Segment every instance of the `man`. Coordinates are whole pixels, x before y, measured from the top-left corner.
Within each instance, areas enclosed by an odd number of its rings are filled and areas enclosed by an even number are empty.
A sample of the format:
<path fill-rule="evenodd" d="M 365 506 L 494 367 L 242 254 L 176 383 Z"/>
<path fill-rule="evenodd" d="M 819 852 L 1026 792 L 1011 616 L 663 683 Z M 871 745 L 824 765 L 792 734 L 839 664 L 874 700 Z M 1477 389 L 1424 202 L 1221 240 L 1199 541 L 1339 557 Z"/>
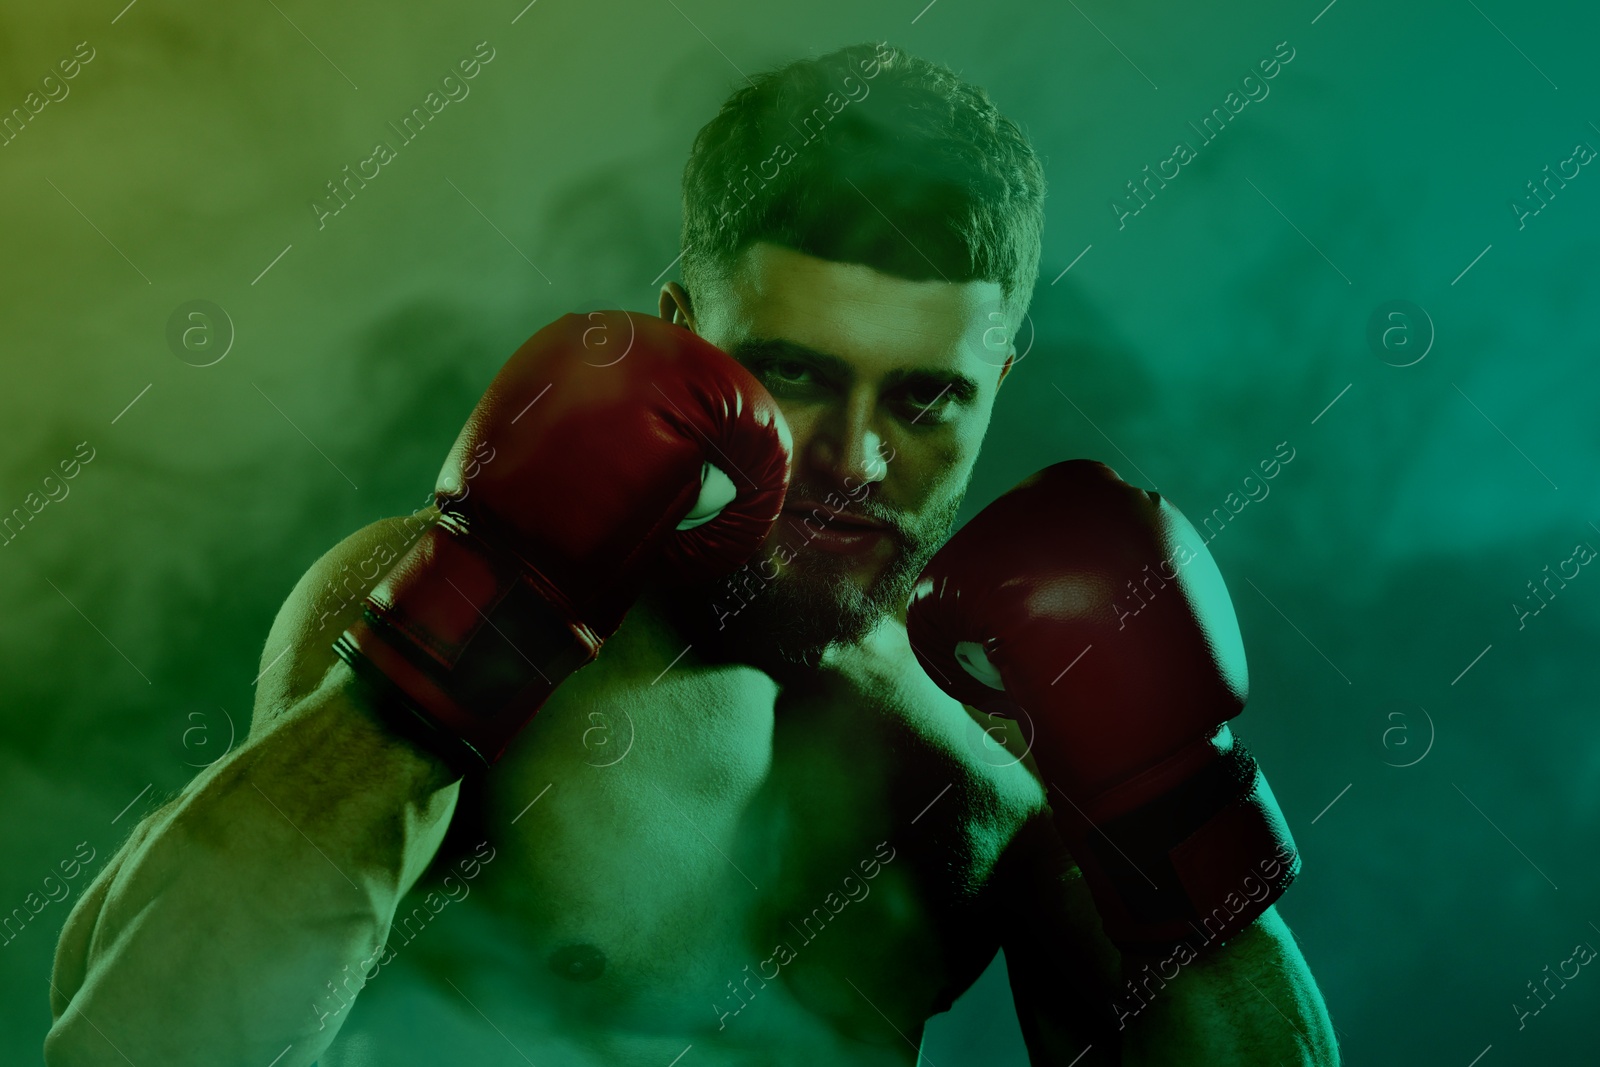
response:
<path fill-rule="evenodd" d="M 57 951 L 49 1064 L 914 1064 L 925 1020 L 950 1006 L 1003 948 L 1033 1063 L 1336 1063 L 1326 1010 L 1292 938 L 1270 906 L 1299 865 L 1264 784 L 1225 727 L 1243 703 L 1243 651 L 1210 556 L 1164 560 L 1185 531 L 1180 515 L 1095 463 L 1052 466 L 949 539 L 1038 268 L 1043 172 L 1019 130 L 951 72 L 880 44 L 790 64 L 740 89 L 699 135 L 685 174 L 684 281 L 663 286 L 659 320 L 614 313 L 566 317 L 540 331 L 502 368 L 444 464 L 435 509 L 359 530 L 316 563 L 289 596 L 267 639 L 251 737 L 141 824 L 72 913 Z M 1094 567 L 1129 551 L 1158 569 L 1148 604 L 1131 620 Z M 1228 879 L 1252 879 L 1270 841 L 1283 864 L 1249 906 L 1220 903 Z M 1055 660 L 1126 626 L 1129 643 L 1071 673 Z M 1018 533 L 1033 512 L 1078 531 L 1057 549 L 1053 527 Z"/>

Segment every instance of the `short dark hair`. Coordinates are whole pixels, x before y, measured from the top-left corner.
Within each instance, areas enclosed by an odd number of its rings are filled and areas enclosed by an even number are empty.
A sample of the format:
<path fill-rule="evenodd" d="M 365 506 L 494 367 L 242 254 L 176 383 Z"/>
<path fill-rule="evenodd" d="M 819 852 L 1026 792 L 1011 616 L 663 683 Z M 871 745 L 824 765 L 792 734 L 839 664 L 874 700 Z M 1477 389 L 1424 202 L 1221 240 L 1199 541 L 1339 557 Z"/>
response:
<path fill-rule="evenodd" d="M 1029 303 L 1040 259 L 1045 183 L 1042 165 L 1018 125 L 1000 113 L 983 89 L 962 81 L 951 69 L 880 42 L 855 45 L 765 71 L 734 92 L 697 135 L 683 173 L 682 276 L 690 295 L 727 278 L 740 254 L 752 243 L 766 240 L 819 258 L 865 265 L 908 280 L 990 281 L 1000 284 L 1006 321 L 1014 331 Z"/>

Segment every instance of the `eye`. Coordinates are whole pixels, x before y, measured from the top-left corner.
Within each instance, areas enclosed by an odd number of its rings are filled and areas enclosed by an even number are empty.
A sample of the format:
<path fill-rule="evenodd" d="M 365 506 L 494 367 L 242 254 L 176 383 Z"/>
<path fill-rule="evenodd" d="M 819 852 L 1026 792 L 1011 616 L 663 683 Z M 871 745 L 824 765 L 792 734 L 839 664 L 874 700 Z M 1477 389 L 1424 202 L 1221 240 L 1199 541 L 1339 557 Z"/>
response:
<path fill-rule="evenodd" d="M 935 422 L 948 408 L 953 400 L 950 384 L 938 386 L 931 385 L 910 386 L 902 392 L 902 397 L 912 414 L 913 421 L 928 423 Z"/>
<path fill-rule="evenodd" d="M 775 358 L 761 362 L 755 369 L 758 376 L 769 390 L 795 396 L 797 391 L 808 390 L 820 385 L 814 367 L 802 360 L 783 358 Z"/>
<path fill-rule="evenodd" d="M 796 360 L 777 360 L 768 365 L 769 372 L 782 381 L 788 384 L 802 384 L 808 381 L 807 377 L 811 372 L 809 367 L 803 362 Z"/>

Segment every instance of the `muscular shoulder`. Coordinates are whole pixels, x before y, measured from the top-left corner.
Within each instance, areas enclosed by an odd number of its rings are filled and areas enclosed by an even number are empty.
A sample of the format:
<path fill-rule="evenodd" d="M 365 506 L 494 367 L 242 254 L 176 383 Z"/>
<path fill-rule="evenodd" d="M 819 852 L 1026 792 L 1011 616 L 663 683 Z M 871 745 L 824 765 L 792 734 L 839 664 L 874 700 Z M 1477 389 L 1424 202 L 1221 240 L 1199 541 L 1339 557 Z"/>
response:
<path fill-rule="evenodd" d="M 337 658 L 331 644 L 361 613 L 364 596 L 388 568 L 438 516 L 431 506 L 407 516 L 378 520 L 345 538 L 314 562 L 292 589 L 274 620 L 262 651 L 251 732 L 258 733 L 286 708 L 315 689 Z"/>
<path fill-rule="evenodd" d="M 898 723 L 911 742 L 901 754 L 924 765 L 919 770 L 951 788 L 938 802 L 946 818 L 953 818 L 976 842 L 981 838 L 984 857 L 975 856 L 972 871 L 976 888 L 987 882 L 995 861 L 1025 825 L 1049 810 L 1044 789 L 1028 753 L 1029 739 L 1025 724 L 976 711 L 951 698 L 928 677 L 910 648 L 903 627 L 886 622 L 855 652 L 854 659 L 843 664 L 872 703 Z"/>
<path fill-rule="evenodd" d="M 1030 753 L 1032 737 L 1027 724 L 976 710 L 949 697 L 924 671 L 911 649 L 902 626 L 888 632 L 882 641 L 883 655 L 892 666 L 896 687 L 902 698 L 920 708 L 929 731 L 944 738 L 970 778 L 991 790 L 1002 820 L 1012 832 L 1048 809 L 1048 798 Z"/>

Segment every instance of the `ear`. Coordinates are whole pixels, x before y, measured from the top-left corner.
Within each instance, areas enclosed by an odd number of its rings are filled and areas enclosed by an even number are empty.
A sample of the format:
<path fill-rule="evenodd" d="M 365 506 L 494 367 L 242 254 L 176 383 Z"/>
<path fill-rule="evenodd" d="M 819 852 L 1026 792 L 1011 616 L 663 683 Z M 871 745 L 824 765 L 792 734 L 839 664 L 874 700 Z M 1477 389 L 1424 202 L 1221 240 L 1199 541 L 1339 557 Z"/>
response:
<path fill-rule="evenodd" d="M 1014 344 L 1009 347 L 1007 358 L 1001 369 L 999 378 L 997 382 L 997 390 L 1003 383 L 1013 366 L 1016 358 L 1016 353 Z"/>
<path fill-rule="evenodd" d="M 692 332 L 696 332 L 694 321 L 692 300 L 687 292 L 678 282 L 672 281 L 663 284 L 659 298 L 659 316 L 671 323 L 687 326 Z"/>

